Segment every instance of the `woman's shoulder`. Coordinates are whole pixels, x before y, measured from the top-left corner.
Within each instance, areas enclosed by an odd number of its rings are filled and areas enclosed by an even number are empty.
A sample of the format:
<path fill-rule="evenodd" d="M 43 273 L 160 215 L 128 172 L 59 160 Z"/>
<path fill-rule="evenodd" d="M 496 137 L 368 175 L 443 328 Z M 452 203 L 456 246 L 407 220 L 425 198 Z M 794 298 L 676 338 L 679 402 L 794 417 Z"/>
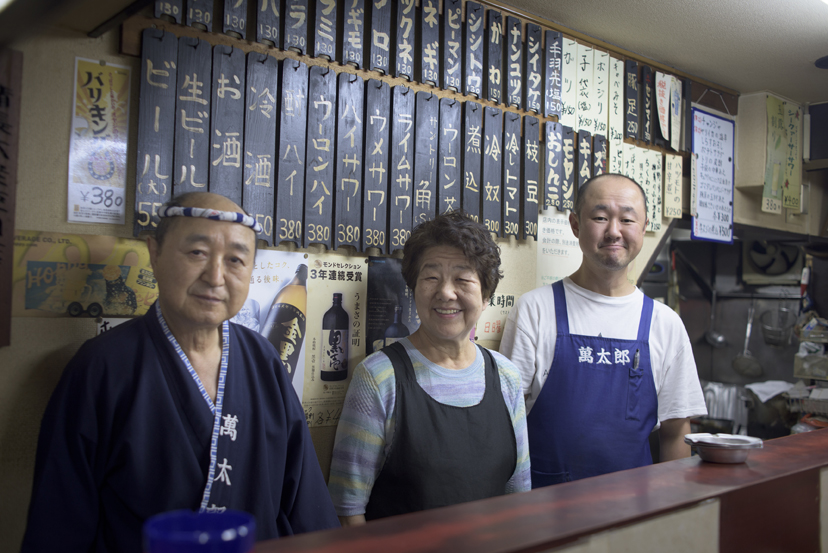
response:
<path fill-rule="evenodd" d="M 356 370 L 357 371 L 361 368 L 364 373 L 364 377 L 370 378 L 378 387 L 385 383 L 394 384 L 394 370 L 390 358 L 381 350 L 369 355 L 358 364 Z M 355 377 L 357 372 L 354 373 Z"/>
<path fill-rule="evenodd" d="M 520 385 L 521 379 L 519 371 L 514 363 L 505 356 L 497 351 L 485 348 L 492 355 L 497 365 L 499 373 L 502 379 L 506 379 L 511 382 L 514 381 L 518 387 Z"/>

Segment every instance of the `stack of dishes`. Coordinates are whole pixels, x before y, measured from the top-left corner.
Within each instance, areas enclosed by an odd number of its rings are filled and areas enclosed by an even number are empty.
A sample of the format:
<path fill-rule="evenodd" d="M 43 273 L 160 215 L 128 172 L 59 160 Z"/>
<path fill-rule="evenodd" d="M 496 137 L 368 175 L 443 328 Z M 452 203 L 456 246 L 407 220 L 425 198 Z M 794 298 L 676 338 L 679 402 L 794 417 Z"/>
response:
<path fill-rule="evenodd" d="M 693 433 L 685 435 L 685 442 L 695 448 L 702 460 L 717 463 L 744 463 L 751 449 L 763 448 L 763 441 L 758 438 L 747 436 L 727 434 Z"/>

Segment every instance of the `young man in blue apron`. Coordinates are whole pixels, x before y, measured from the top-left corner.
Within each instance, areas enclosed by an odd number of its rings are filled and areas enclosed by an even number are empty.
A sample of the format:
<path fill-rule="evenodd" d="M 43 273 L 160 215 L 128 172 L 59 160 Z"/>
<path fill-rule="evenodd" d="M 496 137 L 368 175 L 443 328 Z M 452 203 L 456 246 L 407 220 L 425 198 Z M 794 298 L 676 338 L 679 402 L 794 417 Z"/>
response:
<path fill-rule="evenodd" d="M 612 174 L 593 178 L 582 185 L 569 223 L 584 255 L 579 269 L 567 278 L 523 295 L 508 318 L 500 349 L 520 369 L 526 401 L 533 488 L 651 464 L 648 436 L 656 427 L 659 431 L 661 462 L 689 456 L 690 452 L 682 437 L 690 431 L 690 418 L 707 413 L 687 332 L 675 311 L 647 297 L 627 279 L 627 268 L 641 251 L 647 220 L 646 196 L 640 185 L 625 176 Z"/>

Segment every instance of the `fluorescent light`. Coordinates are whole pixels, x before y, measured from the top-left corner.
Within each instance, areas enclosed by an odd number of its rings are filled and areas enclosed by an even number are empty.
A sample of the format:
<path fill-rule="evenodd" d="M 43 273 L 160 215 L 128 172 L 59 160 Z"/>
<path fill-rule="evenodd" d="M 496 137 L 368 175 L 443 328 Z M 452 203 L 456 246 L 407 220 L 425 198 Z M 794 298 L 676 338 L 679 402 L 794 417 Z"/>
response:
<path fill-rule="evenodd" d="M 0 0 L 0 12 L 1 12 L 11 4 L 14 0 Z M 822 0 L 827 2 L 828 2 L 828 0 Z"/>

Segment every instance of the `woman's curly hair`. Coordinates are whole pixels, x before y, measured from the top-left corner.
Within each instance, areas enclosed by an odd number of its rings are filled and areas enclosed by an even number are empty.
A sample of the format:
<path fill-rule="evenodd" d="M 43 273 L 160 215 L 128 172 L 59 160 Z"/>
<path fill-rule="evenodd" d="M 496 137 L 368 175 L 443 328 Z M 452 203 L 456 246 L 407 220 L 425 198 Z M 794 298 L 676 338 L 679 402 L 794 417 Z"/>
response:
<path fill-rule="evenodd" d="M 459 249 L 474 267 L 480 280 L 483 299 L 488 300 L 494 293 L 503 274 L 500 268 L 501 261 L 499 248 L 484 225 L 475 221 L 462 211 L 452 211 L 438 216 L 417 226 L 405 244 L 403 251 L 402 274 L 408 287 L 414 292 L 419 272 L 421 255 L 428 249 L 437 246 L 447 246 Z"/>

